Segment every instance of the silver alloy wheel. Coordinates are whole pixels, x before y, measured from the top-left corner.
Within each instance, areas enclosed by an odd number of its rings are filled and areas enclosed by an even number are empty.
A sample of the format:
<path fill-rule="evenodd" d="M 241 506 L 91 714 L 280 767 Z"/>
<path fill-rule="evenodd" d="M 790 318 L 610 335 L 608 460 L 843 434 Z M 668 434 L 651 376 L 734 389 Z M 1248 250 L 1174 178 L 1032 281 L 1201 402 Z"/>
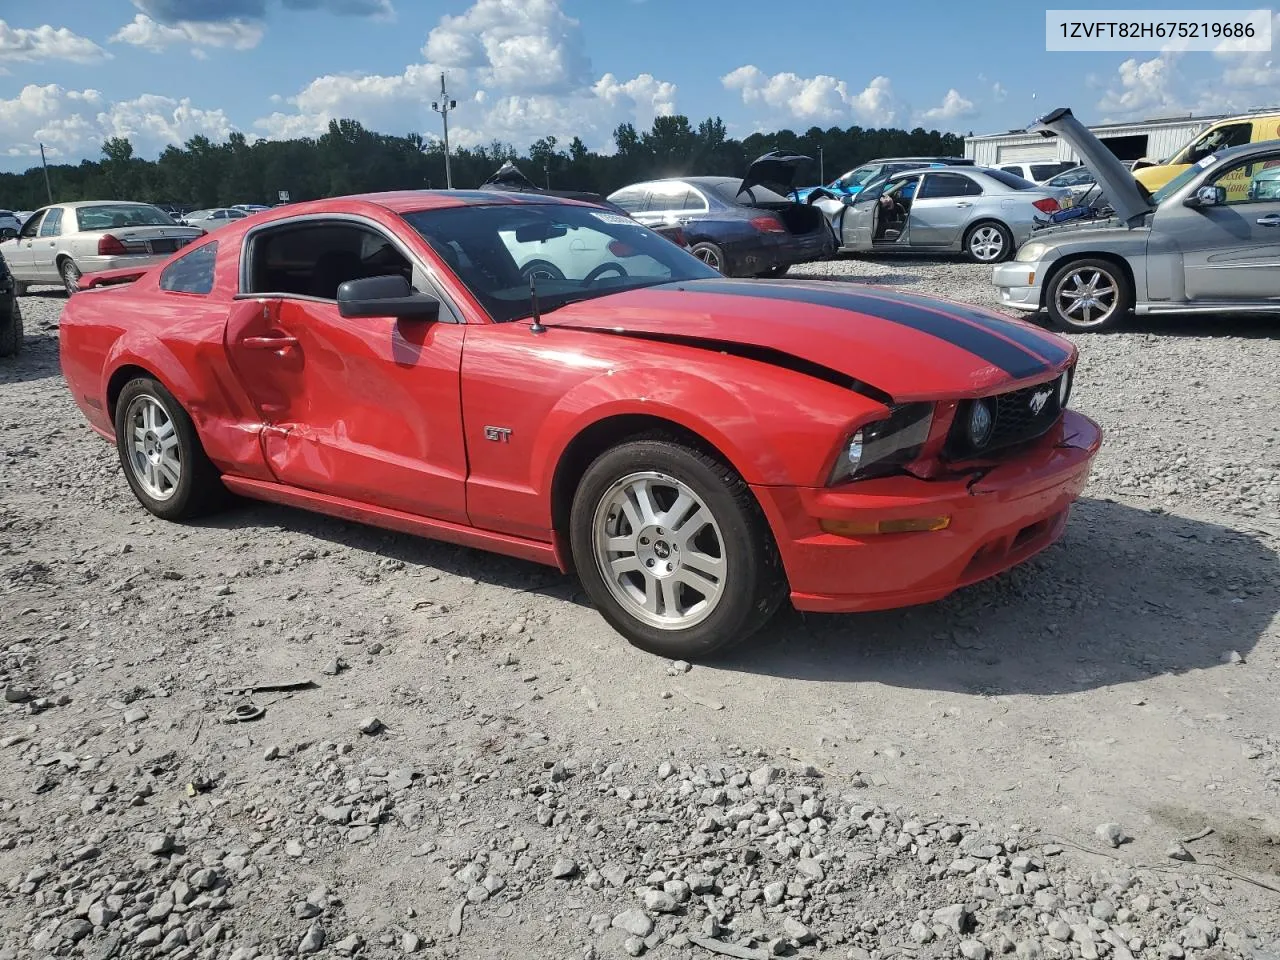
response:
<path fill-rule="evenodd" d="M 140 394 L 130 402 L 124 421 L 129 434 L 127 438 L 128 462 L 135 478 L 151 498 L 159 501 L 167 501 L 175 495 L 182 476 L 181 452 L 175 424 L 161 401 L 149 394 Z"/>
<path fill-rule="evenodd" d="M 1002 231 L 994 225 L 987 225 L 977 228 L 970 237 L 969 248 L 974 258 L 982 262 L 991 262 L 998 259 L 1004 251 L 1005 245 L 1005 239 Z"/>
<path fill-rule="evenodd" d="M 693 252 L 693 255 L 706 264 L 719 272 L 723 272 L 723 268 L 721 259 L 714 250 L 709 247 L 703 247 Z"/>
<path fill-rule="evenodd" d="M 686 484 L 670 476 L 652 470 L 626 475 L 611 485 L 597 504 L 592 524 L 595 561 L 605 583 L 615 600 L 632 616 L 662 630 L 683 630 L 701 622 L 715 610 L 724 593 L 727 568 L 723 536 L 716 520 L 705 502 Z"/>
<path fill-rule="evenodd" d="M 71 259 L 64 260 L 60 271 L 64 284 L 66 290 L 69 295 L 78 291 L 79 287 L 79 281 L 82 275 L 81 272 Z"/>
<path fill-rule="evenodd" d="M 1085 327 L 1097 326 L 1106 322 L 1114 313 L 1119 301 L 1119 285 L 1115 278 L 1100 268 L 1089 266 L 1068 270 L 1055 285 L 1055 303 L 1059 313 L 1074 326 Z"/>

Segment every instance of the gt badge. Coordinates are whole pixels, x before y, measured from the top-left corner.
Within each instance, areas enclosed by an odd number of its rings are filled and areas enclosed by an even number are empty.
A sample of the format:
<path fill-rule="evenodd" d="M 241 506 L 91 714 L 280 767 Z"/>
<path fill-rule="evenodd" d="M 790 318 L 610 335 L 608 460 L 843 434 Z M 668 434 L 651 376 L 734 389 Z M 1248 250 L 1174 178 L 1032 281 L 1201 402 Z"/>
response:
<path fill-rule="evenodd" d="M 495 426 L 484 426 L 484 435 L 487 440 L 503 443 L 508 443 L 513 432 L 510 428 Z"/>
<path fill-rule="evenodd" d="M 1029 404 L 1031 410 L 1033 414 L 1039 414 L 1043 409 L 1052 395 L 1053 390 L 1043 390 L 1032 395 Z"/>

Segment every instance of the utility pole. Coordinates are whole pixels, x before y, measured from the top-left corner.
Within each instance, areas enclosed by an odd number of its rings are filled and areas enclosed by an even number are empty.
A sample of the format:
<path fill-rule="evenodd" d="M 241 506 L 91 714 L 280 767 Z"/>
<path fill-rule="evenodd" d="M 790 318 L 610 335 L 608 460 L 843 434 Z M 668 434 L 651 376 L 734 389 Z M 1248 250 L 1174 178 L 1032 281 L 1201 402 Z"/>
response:
<path fill-rule="evenodd" d="M 818 147 L 820 170 L 819 183 L 825 185 L 824 160 L 824 155 L 823 146 Z"/>
<path fill-rule="evenodd" d="M 442 117 L 443 125 L 446 181 L 448 190 L 453 188 L 451 174 L 448 126 L 448 113 L 456 107 L 456 100 L 449 99 L 445 84 L 445 74 L 441 72 L 441 89 L 440 100 L 431 104 L 433 111 L 440 113 Z"/>
<path fill-rule="evenodd" d="M 40 142 L 40 152 L 47 195 L 49 204 L 53 204 L 53 198 L 43 144 Z"/>

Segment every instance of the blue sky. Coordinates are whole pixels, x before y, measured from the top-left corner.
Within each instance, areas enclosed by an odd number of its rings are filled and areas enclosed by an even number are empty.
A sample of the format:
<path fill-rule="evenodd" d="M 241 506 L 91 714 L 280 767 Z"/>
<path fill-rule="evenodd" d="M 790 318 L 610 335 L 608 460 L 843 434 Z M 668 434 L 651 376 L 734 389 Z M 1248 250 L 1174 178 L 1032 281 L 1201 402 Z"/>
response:
<path fill-rule="evenodd" d="M 647 128 L 656 114 L 720 115 L 738 137 L 759 129 L 889 125 L 987 133 L 1024 125 L 1045 109 L 1065 104 L 1090 121 L 1237 110 L 1280 99 L 1280 74 L 1269 53 L 1046 53 L 1043 5 L 1001 1 L 972 5 L 936 2 L 897 3 L 892 9 L 849 3 L 834 17 L 829 2 L 749 0 L 700 4 L 679 0 L 45 0 L 38 4 L 6 4 L 0 23 L 0 170 L 31 166 L 39 141 L 58 162 L 97 156 L 104 136 L 129 136 L 143 157 L 199 132 L 220 139 L 233 130 L 269 138 L 322 133 L 330 116 L 353 117 L 380 131 L 438 133 L 440 120 L 429 109 L 443 67 L 459 105 L 450 123 L 458 143 L 476 145 L 499 139 L 521 147 L 549 133 L 565 142 L 576 133 L 594 149 L 609 146 L 611 129 L 625 120 Z"/>

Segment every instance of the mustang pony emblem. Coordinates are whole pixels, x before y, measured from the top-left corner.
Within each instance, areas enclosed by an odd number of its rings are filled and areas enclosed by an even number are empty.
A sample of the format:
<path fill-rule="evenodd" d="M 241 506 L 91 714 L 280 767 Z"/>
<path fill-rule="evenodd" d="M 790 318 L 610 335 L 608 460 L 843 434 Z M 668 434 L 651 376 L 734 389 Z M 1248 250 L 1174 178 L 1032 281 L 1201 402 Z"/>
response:
<path fill-rule="evenodd" d="M 1052 390 L 1043 390 L 1032 395 L 1029 404 L 1031 411 L 1035 414 L 1041 413 L 1048 401 L 1052 395 Z"/>

